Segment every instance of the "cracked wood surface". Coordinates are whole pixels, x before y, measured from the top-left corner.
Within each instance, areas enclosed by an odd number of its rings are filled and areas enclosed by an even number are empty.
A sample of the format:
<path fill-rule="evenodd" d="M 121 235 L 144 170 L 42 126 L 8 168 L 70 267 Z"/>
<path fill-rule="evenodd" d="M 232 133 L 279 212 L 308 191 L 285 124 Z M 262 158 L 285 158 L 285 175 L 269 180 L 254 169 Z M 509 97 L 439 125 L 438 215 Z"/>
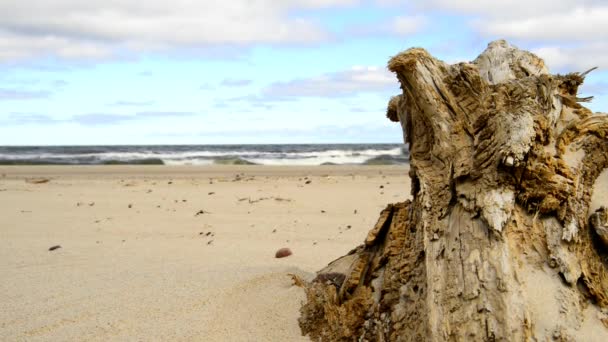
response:
<path fill-rule="evenodd" d="M 319 341 L 362 340 L 372 341 L 557 340 L 608 339 L 608 238 L 605 208 L 589 214 L 590 199 L 595 189 L 595 181 L 608 164 L 608 116 L 593 113 L 579 103 L 589 101 L 576 96 L 587 72 L 552 76 L 539 57 L 500 41 L 495 41 L 473 62 L 448 65 L 419 48 L 410 49 L 392 58 L 388 66 L 401 82 L 402 93 L 389 101 L 387 117 L 402 124 L 405 142 L 409 144 L 413 201 L 388 205 L 362 245 L 329 265 L 311 283 L 301 282 L 307 292 L 307 301 L 301 309 L 300 325 L 304 333 Z"/>

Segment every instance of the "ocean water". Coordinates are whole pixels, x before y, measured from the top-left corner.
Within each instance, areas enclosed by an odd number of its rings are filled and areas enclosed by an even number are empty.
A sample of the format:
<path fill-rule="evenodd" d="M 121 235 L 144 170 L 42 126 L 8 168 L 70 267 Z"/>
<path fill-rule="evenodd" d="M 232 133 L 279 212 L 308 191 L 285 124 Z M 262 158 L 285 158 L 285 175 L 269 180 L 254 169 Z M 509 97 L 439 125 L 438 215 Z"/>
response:
<path fill-rule="evenodd" d="M 187 165 L 238 164 L 284 165 L 371 164 L 375 165 L 404 164 L 408 162 L 409 156 L 407 149 L 403 144 L 294 144 L 281 145 L 156 145 L 124 146 L 0 146 L 0 165 L 92 165 L 115 164 Z"/>

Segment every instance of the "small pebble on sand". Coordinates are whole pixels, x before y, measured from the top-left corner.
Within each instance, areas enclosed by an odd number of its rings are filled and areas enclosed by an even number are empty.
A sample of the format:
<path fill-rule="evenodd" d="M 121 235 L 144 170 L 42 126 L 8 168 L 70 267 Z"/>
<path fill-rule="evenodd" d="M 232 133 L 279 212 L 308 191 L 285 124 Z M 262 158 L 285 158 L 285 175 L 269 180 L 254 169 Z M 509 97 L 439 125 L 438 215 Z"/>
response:
<path fill-rule="evenodd" d="M 277 251 L 275 254 L 275 258 L 283 258 L 292 255 L 292 251 L 288 248 L 282 248 L 278 250 Z"/>

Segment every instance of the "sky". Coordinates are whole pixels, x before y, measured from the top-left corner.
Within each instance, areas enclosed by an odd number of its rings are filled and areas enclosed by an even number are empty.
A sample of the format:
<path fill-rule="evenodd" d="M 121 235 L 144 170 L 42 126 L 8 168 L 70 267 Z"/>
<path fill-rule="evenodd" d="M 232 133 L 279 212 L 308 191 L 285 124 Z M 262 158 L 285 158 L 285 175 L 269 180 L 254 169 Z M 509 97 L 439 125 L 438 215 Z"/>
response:
<path fill-rule="evenodd" d="M 217 144 L 278 143 L 402 143 L 401 128 L 384 117 L 389 97 L 400 93 L 398 81 L 385 67 L 389 58 L 410 47 L 422 47 L 448 63 L 473 60 L 492 40 L 505 39 L 517 46 L 531 51 L 544 58 L 552 73 L 583 71 L 596 67 L 581 90 L 582 95 L 595 97 L 589 107 L 595 111 L 608 111 L 608 0 L 515 0 L 511 1 L 447 0 L 179 0 L 167 1 L 151 0 L 0 0 L 0 145 Z"/>

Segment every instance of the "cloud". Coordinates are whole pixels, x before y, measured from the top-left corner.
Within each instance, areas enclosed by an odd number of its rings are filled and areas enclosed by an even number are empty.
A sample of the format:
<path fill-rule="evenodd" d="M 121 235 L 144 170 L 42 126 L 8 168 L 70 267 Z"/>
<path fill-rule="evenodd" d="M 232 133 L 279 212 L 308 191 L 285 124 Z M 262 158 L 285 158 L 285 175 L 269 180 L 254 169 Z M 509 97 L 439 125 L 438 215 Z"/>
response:
<path fill-rule="evenodd" d="M 241 96 L 224 99 L 217 99 L 213 106 L 218 109 L 233 108 L 237 108 L 241 112 L 248 112 L 250 111 L 249 107 L 266 109 L 267 110 L 274 108 L 279 103 L 292 102 L 298 100 L 294 97 L 277 96 L 267 95 L 244 95 L 246 96 Z M 242 105 L 248 106 L 244 110 Z"/>
<path fill-rule="evenodd" d="M 120 123 L 131 120 L 135 118 L 134 116 L 115 114 L 93 113 L 86 114 L 81 114 L 73 116 L 69 121 L 72 122 L 87 126 L 92 125 L 111 125 Z"/>
<path fill-rule="evenodd" d="M 154 104 L 156 102 L 151 100 L 143 101 L 134 101 L 124 100 L 120 100 L 109 104 L 112 106 L 149 106 Z"/>
<path fill-rule="evenodd" d="M 46 125 L 75 123 L 86 126 L 113 125 L 139 120 L 160 119 L 186 117 L 195 115 L 195 112 L 169 111 L 142 111 L 131 115 L 108 113 L 91 113 L 75 115 L 66 119 L 57 119 L 48 115 L 31 113 L 10 113 L 7 119 L 0 122 L 6 125 Z"/>
<path fill-rule="evenodd" d="M 10 113 L 7 120 L 6 120 L 5 124 L 10 125 L 46 125 L 60 123 L 60 121 L 56 120 L 51 117 L 47 115 L 38 114 L 30 113 Z"/>
<path fill-rule="evenodd" d="M 428 14 L 435 13 L 456 15 L 480 36 L 491 39 L 503 38 L 516 41 L 522 47 L 530 49 L 545 59 L 551 68 L 582 70 L 593 66 L 608 67 L 608 5 L 605 0 L 514 0 L 510 1 L 444 0 L 413 0 L 406 3 L 412 11 L 423 11 Z M 386 5 L 403 5 L 405 1 L 389 0 L 377 0 Z"/>
<path fill-rule="evenodd" d="M 252 80 L 244 79 L 224 79 L 220 84 L 220 85 L 230 87 L 238 87 L 250 85 L 252 82 Z"/>
<path fill-rule="evenodd" d="M 412 16 L 397 16 L 388 21 L 379 22 L 375 22 L 371 24 L 363 25 L 358 25 L 350 27 L 345 30 L 348 35 L 357 37 L 366 36 L 397 36 L 401 37 L 405 36 L 409 36 L 419 32 L 426 27 L 428 23 L 428 19 L 426 16 L 418 15 Z"/>
<path fill-rule="evenodd" d="M 31 90 L 10 89 L 6 88 L 0 88 L 0 100 L 27 100 L 44 98 L 48 98 L 51 94 L 49 91 Z"/>
<path fill-rule="evenodd" d="M 70 118 L 67 122 L 72 122 L 87 126 L 96 125 L 114 125 L 129 121 L 150 119 L 157 118 L 162 118 L 183 117 L 195 115 L 195 112 L 183 112 L 161 111 L 147 111 L 143 112 L 139 112 L 133 115 L 129 115 L 106 113 L 89 113 L 76 115 Z"/>
<path fill-rule="evenodd" d="M 144 118 L 150 118 L 157 117 L 155 118 L 177 117 L 186 117 L 195 115 L 195 113 L 193 112 L 181 111 L 142 111 L 144 112 L 140 112 L 136 113 L 135 117 L 143 119 Z"/>
<path fill-rule="evenodd" d="M 489 16 L 500 18 L 508 17 L 512 18 L 531 17 L 547 15 L 571 11 L 578 7 L 585 7 L 589 8 L 602 5 L 605 0 L 562 0 L 558 1 L 550 0 L 526 0 L 492 1 L 464 0 L 455 1 L 450 0 L 411 0 L 407 2 L 414 5 L 418 10 L 434 10 L 443 11 L 466 15 L 470 16 L 474 15 Z M 384 0 L 383 3 L 395 5 L 404 3 L 404 1 L 396 0 Z"/>
<path fill-rule="evenodd" d="M 536 54 L 547 62 L 548 66 L 554 69 L 573 71 L 584 71 L 596 66 L 602 69 L 608 69 L 608 43 L 603 41 L 599 42 L 571 46 L 547 45 L 531 50 Z"/>
<path fill-rule="evenodd" d="M 381 92 L 389 90 L 397 90 L 399 86 L 395 76 L 383 68 L 371 67 L 354 67 L 349 70 L 325 74 L 318 77 L 300 79 L 284 82 L 277 82 L 270 85 L 262 91 L 265 98 L 313 97 L 340 97 L 353 96 L 365 92 Z"/>
<path fill-rule="evenodd" d="M 99 59 L 119 55 L 126 52 L 159 51 L 178 48 L 202 48 L 223 45 L 245 46 L 258 43 L 273 44 L 311 43 L 328 39 L 328 32 L 312 20 L 297 15 L 297 10 L 302 9 L 311 11 L 354 5 L 356 0 L 266 0 L 252 1 L 248 0 L 216 1 L 173 1 L 151 0 L 143 2 L 137 0 L 107 1 L 56 0 L 52 1 L 22 0 L 0 2 L 0 59 L 13 60 L 50 55 L 65 58 Z"/>
<path fill-rule="evenodd" d="M 608 15 L 608 4 L 603 0 L 527 0 L 493 1 L 462 0 L 458 1 L 446 0 L 414 0 L 409 2 L 416 10 L 445 12 L 464 16 L 475 30 L 485 36 L 527 40 L 582 41 L 601 40 L 608 38 L 608 23 L 605 19 Z M 396 4 L 401 1 L 387 1 Z"/>
<path fill-rule="evenodd" d="M 351 107 L 350 110 L 350 112 L 362 113 L 366 113 L 373 112 L 375 111 L 366 108 L 358 107 Z"/>
<path fill-rule="evenodd" d="M 391 30 L 395 33 L 399 35 L 410 35 L 416 33 L 426 26 L 428 21 L 426 17 L 420 16 L 398 16 L 393 19 L 391 26 Z"/>
<path fill-rule="evenodd" d="M 562 12 L 544 11 L 530 17 L 512 18 L 505 19 L 494 17 L 480 19 L 473 21 L 473 28 L 487 36 L 497 36 L 516 39 L 534 40 L 571 41 L 591 41 L 608 39 L 608 6 L 591 8 L 581 7 L 576 7 Z"/>
<path fill-rule="evenodd" d="M 66 80 L 62 80 L 60 79 L 52 82 L 52 86 L 57 87 L 64 87 L 68 85 L 69 84 Z"/>

